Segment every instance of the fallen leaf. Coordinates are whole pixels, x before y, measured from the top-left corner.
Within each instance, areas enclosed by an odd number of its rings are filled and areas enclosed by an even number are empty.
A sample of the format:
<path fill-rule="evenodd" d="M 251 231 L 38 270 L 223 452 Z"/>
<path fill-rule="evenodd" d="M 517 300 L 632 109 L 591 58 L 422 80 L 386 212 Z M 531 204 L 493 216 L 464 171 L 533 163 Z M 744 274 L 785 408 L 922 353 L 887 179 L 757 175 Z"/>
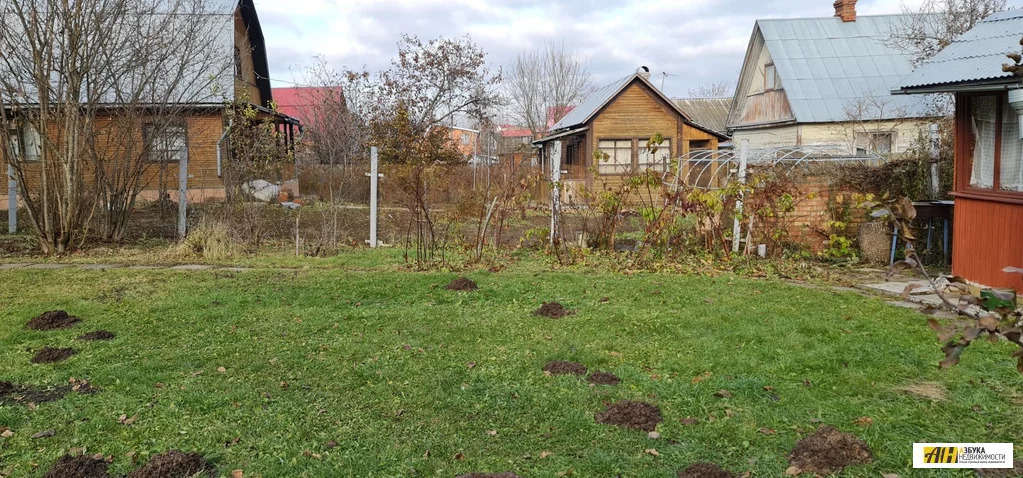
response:
<path fill-rule="evenodd" d="M 429 449 L 424 452 L 423 457 L 424 458 L 428 459 L 430 457 L 431 453 L 431 452 Z"/>
<path fill-rule="evenodd" d="M 194 378 L 195 377 L 203 374 L 204 372 L 203 370 L 199 370 L 199 371 L 192 372 L 191 374 Z"/>
<path fill-rule="evenodd" d="M 490 436 L 497 436 L 498 434 L 499 433 L 495 430 L 489 430 L 485 433 Z"/>
<path fill-rule="evenodd" d="M 900 475 L 893 473 L 886 473 L 882 475 L 882 478 L 900 478 Z"/>
<path fill-rule="evenodd" d="M 569 469 L 563 472 L 556 473 L 556 477 L 560 478 L 568 476 L 573 476 L 574 474 L 574 469 Z"/>
<path fill-rule="evenodd" d="M 222 366 L 217 368 L 217 371 L 221 373 L 226 373 L 227 369 L 224 367 Z"/>
<path fill-rule="evenodd" d="M 9 429 L 5 428 L 3 432 L 0 432 L 0 437 L 4 437 L 5 438 L 9 437 L 14 436 L 14 432 L 13 432 Z"/>
<path fill-rule="evenodd" d="M 464 454 L 460 453 L 456 453 L 453 457 L 454 460 L 459 461 L 463 461 L 466 459 L 465 458 Z"/>
<path fill-rule="evenodd" d="M 53 429 L 49 429 L 47 430 L 41 431 L 36 433 L 31 436 L 32 439 L 38 439 L 42 438 L 51 437 L 55 435 L 55 430 Z"/>
<path fill-rule="evenodd" d="M 38 407 L 37 406 L 34 402 L 28 402 L 26 405 L 26 406 L 29 411 L 33 411 L 37 410 Z"/>
<path fill-rule="evenodd" d="M 732 398 L 732 393 L 727 390 L 722 389 L 722 390 L 717 391 L 714 395 L 717 397 L 722 398 Z"/>
<path fill-rule="evenodd" d="M 680 419 L 680 423 L 684 425 L 693 425 L 699 422 L 696 418 L 687 417 L 685 418 Z"/>
<path fill-rule="evenodd" d="M 746 471 L 736 477 L 739 478 L 751 478 L 753 475 L 752 471 Z"/>
<path fill-rule="evenodd" d="M 138 416 L 138 413 L 133 416 L 129 418 L 126 414 L 122 414 L 118 419 L 118 422 L 124 425 L 129 426 L 133 424 L 136 420 Z"/>
<path fill-rule="evenodd" d="M 812 382 L 808 379 L 804 379 L 802 383 L 803 383 L 803 385 L 807 387 L 811 387 L 812 386 Z"/>
<path fill-rule="evenodd" d="M 648 434 L 648 438 L 653 439 L 659 439 L 661 436 L 659 432 L 655 431 L 650 431 Z"/>
<path fill-rule="evenodd" d="M 477 364 L 475 361 L 471 361 L 467 363 L 467 368 L 469 369 L 473 369 Z"/>
<path fill-rule="evenodd" d="M 789 466 L 785 471 L 785 475 L 790 476 L 795 476 L 799 475 L 802 471 L 800 467 L 794 466 Z"/>
<path fill-rule="evenodd" d="M 763 388 L 764 391 L 769 391 L 767 392 L 775 391 L 775 387 L 771 386 L 766 386 L 766 384 Z"/>
<path fill-rule="evenodd" d="M 644 450 L 644 453 L 657 457 L 661 456 L 660 455 L 658 451 L 655 449 L 652 448 Z"/>
<path fill-rule="evenodd" d="M 543 459 L 548 457 L 552 455 L 552 453 L 548 451 L 542 451 L 539 456 L 540 459 Z"/>
<path fill-rule="evenodd" d="M 767 435 L 772 435 L 776 434 L 776 430 L 772 428 L 761 428 L 757 431 L 762 434 Z"/>
<path fill-rule="evenodd" d="M 857 419 L 854 422 L 856 425 L 864 427 L 872 425 L 875 421 L 870 417 L 865 416 Z"/>
<path fill-rule="evenodd" d="M 233 470 L 231 473 L 231 478 L 243 478 L 244 476 L 244 471 L 240 469 L 236 469 L 238 470 Z"/>

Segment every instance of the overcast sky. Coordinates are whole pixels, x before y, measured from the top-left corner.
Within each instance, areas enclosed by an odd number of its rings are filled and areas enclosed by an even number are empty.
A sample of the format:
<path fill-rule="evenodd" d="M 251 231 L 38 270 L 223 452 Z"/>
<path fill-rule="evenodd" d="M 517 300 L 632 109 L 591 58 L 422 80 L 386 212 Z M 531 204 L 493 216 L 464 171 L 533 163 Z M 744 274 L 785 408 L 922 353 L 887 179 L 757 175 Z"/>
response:
<path fill-rule="evenodd" d="M 441 36 L 452 37 L 468 34 L 488 53 L 488 61 L 495 67 L 508 65 L 519 51 L 540 47 L 547 40 L 562 41 L 590 64 L 597 86 L 607 84 L 647 64 L 653 73 L 653 81 L 671 96 L 686 96 L 690 89 L 713 81 L 735 82 L 756 18 L 833 16 L 832 0 L 401 0 L 255 0 L 268 49 L 271 75 L 277 86 L 288 86 L 288 82 L 303 83 L 303 74 L 315 55 L 324 55 L 334 68 L 366 66 L 371 72 L 386 68 L 397 50 L 395 44 L 401 33 L 416 35 L 425 40 Z M 903 2 L 912 8 L 923 0 L 860 0 L 856 8 L 861 15 L 902 12 Z"/>

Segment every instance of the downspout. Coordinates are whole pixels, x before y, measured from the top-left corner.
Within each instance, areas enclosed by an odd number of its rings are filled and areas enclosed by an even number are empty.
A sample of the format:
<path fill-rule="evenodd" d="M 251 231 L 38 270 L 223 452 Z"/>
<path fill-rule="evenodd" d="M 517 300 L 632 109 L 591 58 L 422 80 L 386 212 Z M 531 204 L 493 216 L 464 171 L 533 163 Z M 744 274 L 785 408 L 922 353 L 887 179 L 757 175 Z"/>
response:
<path fill-rule="evenodd" d="M 227 137 L 233 125 L 233 117 L 229 122 L 228 126 L 225 129 L 217 143 L 217 174 L 218 178 L 222 178 L 222 143 Z"/>

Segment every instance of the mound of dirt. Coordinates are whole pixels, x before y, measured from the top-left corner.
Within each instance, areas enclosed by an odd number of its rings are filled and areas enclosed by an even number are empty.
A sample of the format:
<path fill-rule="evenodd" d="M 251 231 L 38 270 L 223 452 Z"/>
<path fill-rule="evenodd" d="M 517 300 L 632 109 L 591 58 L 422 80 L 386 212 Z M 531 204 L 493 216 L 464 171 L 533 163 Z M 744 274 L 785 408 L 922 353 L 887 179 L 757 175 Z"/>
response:
<path fill-rule="evenodd" d="M 822 426 L 815 432 L 799 441 L 789 455 L 789 464 L 804 472 L 826 475 L 836 473 L 848 466 L 868 463 L 872 461 L 872 454 L 865 442 L 854 435 L 841 432 L 830 426 Z"/>
<path fill-rule="evenodd" d="M 81 321 L 79 318 L 69 315 L 65 310 L 54 310 L 45 312 L 30 320 L 25 326 L 26 329 L 45 331 L 63 329 L 71 327 Z"/>
<path fill-rule="evenodd" d="M 57 348 L 45 347 L 39 350 L 31 360 L 32 363 L 51 363 L 60 362 L 65 360 L 77 352 L 71 348 Z"/>
<path fill-rule="evenodd" d="M 658 407 L 649 403 L 627 400 L 621 400 L 607 407 L 604 412 L 595 413 L 596 422 L 614 425 L 624 428 L 638 429 L 645 431 L 654 431 L 658 423 L 662 421 L 662 416 Z"/>
<path fill-rule="evenodd" d="M 589 375 L 588 380 L 591 383 L 602 385 L 618 385 L 622 380 L 614 374 L 609 372 L 599 371 L 594 371 Z"/>
<path fill-rule="evenodd" d="M 472 291 L 478 289 L 477 284 L 472 280 L 465 277 L 459 277 L 448 284 L 445 289 L 449 290 L 458 291 Z"/>
<path fill-rule="evenodd" d="M 0 403 L 11 403 L 15 404 L 26 403 L 41 403 L 54 401 L 58 400 L 70 391 L 70 387 L 65 387 L 41 388 L 21 385 L 8 382 L 0 382 Z"/>
<path fill-rule="evenodd" d="M 567 374 L 579 375 L 580 376 L 585 375 L 587 371 L 587 367 L 577 362 L 555 360 L 547 363 L 543 368 L 543 372 L 548 372 L 554 375 Z"/>
<path fill-rule="evenodd" d="M 172 450 L 165 453 L 153 456 L 146 464 L 127 475 L 128 478 L 188 478 L 196 476 L 206 476 L 211 477 L 215 476 L 215 470 L 208 464 L 203 456 L 197 453 L 186 453 L 176 450 Z"/>
<path fill-rule="evenodd" d="M 84 334 L 78 337 L 78 340 L 90 341 L 113 340 L 116 336 L 115 334 L 109 331 L 103 330 L 99 330 Z"/>
<path fill-rule="evenodd" d="M 44 478 L 104 478 L 109 476 L 107 471 L 108 465 L 106 461 L 86 456 L 78 456 L 64 455 L 56 461 L 52 468 L 43 475 Z"/>
<path fill-rule="evenodd" d="M 567 309 L 561 304 L 557 302 L 544 302 L 542 306 L 534 311 L 532 315 L 555 319 L 559 319 L 571 315 L 575 315 L 575 311 Z"/>
<path fill-rule="evenodd" d="M 678 472 L 678 478 L 734 478 L 734 474 L 726 470 L 715 464 L 709 463 L 694 463 L 685 469 Z"/>
<path fill-rule="evenodd" d="M 474 472 L 469 474 L 457 475 L 456 478 L 521 478 L 515 474 L 510 472 L 500 473 L 484 473 Z"/>

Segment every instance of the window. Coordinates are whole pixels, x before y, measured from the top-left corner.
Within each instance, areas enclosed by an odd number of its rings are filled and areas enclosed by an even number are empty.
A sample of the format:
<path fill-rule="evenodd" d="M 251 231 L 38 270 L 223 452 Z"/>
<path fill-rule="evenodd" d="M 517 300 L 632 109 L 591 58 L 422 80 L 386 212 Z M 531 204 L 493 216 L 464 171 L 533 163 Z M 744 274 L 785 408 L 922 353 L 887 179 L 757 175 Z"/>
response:
<path fill-rule="evenodd" d="M 41 159 L 41 138 L 39 133 L 32 124 L 25 122 L 20 129 L 13 129 L 9 131 L 11 146 L 14 155 L 23 161 L 37 161 Z"/>
<path fill-rule="evenodd" d="M 894 142 L 894 134 L 890 132 L 870 132 L 868 133 L 856 133 L 855 140 L 855 154 L 860 155 L 876 154 L 880 155 L 891 154 Z"/>
<path fill-rule="evenodd" d="M 981 189 L 994 189 L 1007 192 L 1023 192 L 1023 142 L 1020 138 L 1019 119 L 1013 108 L 1008 104 L 1006 96 L 983 95 L 971 97 L 969 101 L 969 127 L 972 134 L 972 162 L 969 166 L 969 187 Z"/>
<path fill-rule="evenodd" d="M 767 91 L 778 89 L 780 83 L 774 63 L 765 65 L 764 89 Z"/>
<path fill-rule="evenodd" d="M 148 160 L 152 162 L 165 162 L 180 161 L 186 159 L 188 153 L 186 128 L 183 124 L 171 125 L 155 125 L 149 124 L 143 126 L 143 140 L 148 147 Z"/>
<path fill-rule="evenodd" d="M 643 139 L 639 140 L 638 149 L 638 168 L 640 171 L 650 169 L 663 172 L 669 170 L 672 157 L 671 138 L 664 138 L 662 143 L 656 147 L 656 152 L 651 152 L 648 148 L 649 139 Z"/>
<path fill-rule="evenodd" d="M 463 132 L 460 136 L 461 137 L 461 141 L 463 145 L 469 145 L 470 143 L 470 136 L 467 134 Z"/>
<path fill-rule="evenodd" d="M 598 149 L 602 157 L 597 162 L 598 173 L 603 174 L 625 174 L 631 169 L 632 163 L 632 139 L 628 140 L 602 140 L 598 141 Z"/>
<path fill-rule="evenodd" d="M 234 47 L 234 63 L 235 77 L 242 78 L 243 74 L 242 67 L 241 51 L 238 47 Z"/>

